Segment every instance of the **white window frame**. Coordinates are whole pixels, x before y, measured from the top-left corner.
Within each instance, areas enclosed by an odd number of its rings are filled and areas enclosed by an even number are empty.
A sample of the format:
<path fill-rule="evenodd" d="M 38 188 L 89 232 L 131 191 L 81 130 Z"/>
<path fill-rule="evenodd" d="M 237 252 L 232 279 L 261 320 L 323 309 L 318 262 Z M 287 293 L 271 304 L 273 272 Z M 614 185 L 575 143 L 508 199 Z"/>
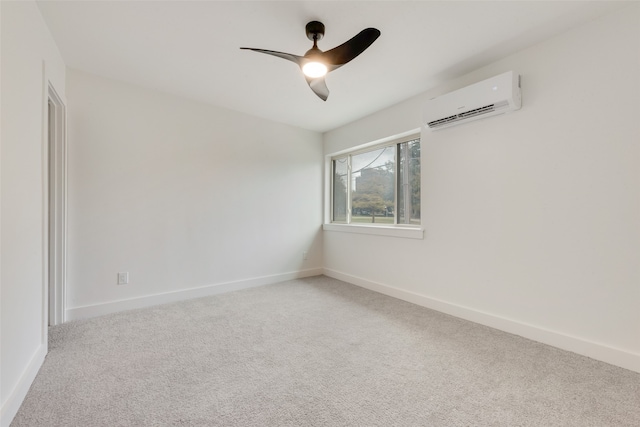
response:
<path fill-rule="evenodd" d="M 394 146 L 397 152 L 398 144 L 420 138 L 422 144 L 422 136 L 419 130 L 413 130 L 408 132 L 398 135 L 326 155 L 325 160 L 325 212 L 323 230 L 327 231 L 352 233 L 418 239 L 424 239 L 424 227 L 420 224 L 384 224 L 350 223 L 351 213 L 351 202 L 350 189 L 347 190 L 347 223 L 332 222 L 333 206 L 333 160 L 348 156 L 362 153 L 385 147 Z M 396 203 L 394 216 L 397 222 L 397 199 L 398 195 L 397 186 L 398 177 L 396 172 L 395 176 L 395 195 Z"/>

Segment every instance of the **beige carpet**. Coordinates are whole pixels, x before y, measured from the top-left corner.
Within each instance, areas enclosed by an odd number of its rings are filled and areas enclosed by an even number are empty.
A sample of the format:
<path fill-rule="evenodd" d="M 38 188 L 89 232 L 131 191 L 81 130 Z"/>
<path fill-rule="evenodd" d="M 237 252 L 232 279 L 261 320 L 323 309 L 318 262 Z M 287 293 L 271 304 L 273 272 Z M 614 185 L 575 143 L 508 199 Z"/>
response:
<path fill-rule="evenodd" d="M 50 329 L 50 352 L 12 426 L 449 426 L 640 426 L 640 374 L 625 370 L 368 291 L 327 277 L 321 276 L 70 323 Z"/>

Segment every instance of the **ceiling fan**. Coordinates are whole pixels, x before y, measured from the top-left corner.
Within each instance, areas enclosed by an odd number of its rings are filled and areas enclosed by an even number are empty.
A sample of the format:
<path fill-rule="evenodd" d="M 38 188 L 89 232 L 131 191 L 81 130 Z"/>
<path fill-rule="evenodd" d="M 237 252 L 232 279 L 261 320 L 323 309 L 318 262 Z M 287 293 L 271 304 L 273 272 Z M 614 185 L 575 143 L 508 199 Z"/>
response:
<path fill-rule="evenodd" d="M 317 42 L 323 38 L 325 31 L 325 25 L 318 21 L 310 21 L 305 27 L 307 36 L 313 43 L 313 47 L 302 56 L 286 53 L 262 49 L 241 47 L 240 49 L 246 49 L 282 58 L 296 63 L 301 69 L 312 91 L 325 102 L 330 94 L 325 82 L 325 75 L 344 65 L 354 59 L 370 46 L 381 34 L 379 30 L 374 28 L 366 28 L 346 42 L 330 50 L 324 52 L 317 47 Z"/>

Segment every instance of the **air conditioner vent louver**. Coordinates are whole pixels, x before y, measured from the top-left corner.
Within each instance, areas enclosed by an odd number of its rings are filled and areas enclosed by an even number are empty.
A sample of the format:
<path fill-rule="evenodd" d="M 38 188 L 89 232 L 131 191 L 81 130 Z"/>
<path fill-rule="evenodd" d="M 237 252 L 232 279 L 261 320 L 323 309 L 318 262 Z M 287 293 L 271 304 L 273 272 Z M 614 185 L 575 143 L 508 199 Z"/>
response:
<path fill-rule="evenodd" d="M 436 120 L 428 123 L 428 126 L 431 128 L 435 127 L 459 120 L 458 115 L 454 115 L 454 116 L 447 117 L 442 119 Z"/>
<path fill-rule="evenodd" d="M 489 113 L 493 112 L 504 107 L 508 106 L 508 102 L 504 101 L 503 102 L 488 105 L 461 113 L 456 115 L 433 121 L 428 123 L 428 128 L 434 128 L 448 124 L 466 119 L 474 116 L 478 116 Z"/>
<path fill-rule="evenodd" d="M 500 107 L 493 104 L 491 104 L 462 113 L 458 115 L 460 118 L 464 118 L 478 115 L 483 114 L 494 111 Z"/>
<path fill-rule="evenodd" d="M 474 120 L 499 114 L 505 113 L 519 109 L 521 105 L 519 75 L 513 72 L 509 72 L 430 100 L 424 105 L 424 121 L 429 129 L 434 130 L 448 127 Z"/>

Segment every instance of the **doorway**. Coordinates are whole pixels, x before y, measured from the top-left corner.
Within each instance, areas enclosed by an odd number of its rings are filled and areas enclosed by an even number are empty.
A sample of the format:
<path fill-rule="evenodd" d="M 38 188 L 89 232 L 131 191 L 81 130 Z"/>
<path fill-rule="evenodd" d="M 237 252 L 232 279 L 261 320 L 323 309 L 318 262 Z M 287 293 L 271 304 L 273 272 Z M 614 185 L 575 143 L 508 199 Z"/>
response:
<path fill-rule="evenodd" d="M 66 230 L 67 184 L 66 167 L 67 163 L 66 136 L 66 105 L 50 84 L 48 90 L 47 114 L 48 130 L 48 314 L 48 326 L 62 324 L 65 320 L 66 298 Z"/>

